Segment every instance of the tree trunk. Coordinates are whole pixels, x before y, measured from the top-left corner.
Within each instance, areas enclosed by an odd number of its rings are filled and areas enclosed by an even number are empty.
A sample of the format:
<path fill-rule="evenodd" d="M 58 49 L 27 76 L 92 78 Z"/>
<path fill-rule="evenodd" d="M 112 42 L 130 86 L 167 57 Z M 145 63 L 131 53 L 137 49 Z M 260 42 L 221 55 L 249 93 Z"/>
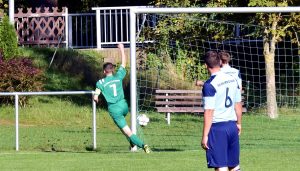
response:
<path fill-rule="evenodd" d="M 270 54 L 265 56 L 266 64 L 266 79 L 267 97 L 267 112 L 269 117 L 273 119 L 277 118 L 278 117 L 277 108 L 276 92 L 275 77 L 274 59 L 275 55 L 274 53 L 270 53 Z"/>
<path fill-rule="evenodd" d="M 267 113 L 270 118 L 274 119 L 278 117 L 277 108 L 276 92 L 275 75 L 275 69 L 274 65 L 275 53 L 276 45 L 275 47 L 276 41 L 275 37 L 276 36 L 272 35 L 272 38 L 270 42 L 267 34 L 264 39 L 264 55 L 265 59 L 266 79 L 267 99 Z"/>

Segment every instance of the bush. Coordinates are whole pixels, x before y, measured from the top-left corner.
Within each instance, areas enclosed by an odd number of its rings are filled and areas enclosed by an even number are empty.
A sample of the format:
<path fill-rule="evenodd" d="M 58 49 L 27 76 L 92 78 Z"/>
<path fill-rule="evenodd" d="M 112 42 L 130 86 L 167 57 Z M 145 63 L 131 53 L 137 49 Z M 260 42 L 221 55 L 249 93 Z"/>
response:
<path fill-rule="evenodd" d="M 39 69 L 33 66 L 31 59 L 25 58 L 12 58 L 12 59 L 5 61 L 0 61 L 0 92 L 23 92 L 40 91 L 42 90 L 43 82 L 42 82 L 44 78 L 42 70 Z M 13 102 L 14 97 L 8 96 L 0 96 L 0 102 L 3 103 L 9 103 Z M 27 96 L 21 96 L 19 100 L 21 106 L 25 106 L 27 102 L 28 98 Z"/>
<path fill-rule="evenodd" d="M 18 53 L 18 44 L 17 37 L 14 26 L 10 24 L 9 19 L 6 15 L 0 23 L 0 50 L 3 55 L 4 59 L 6 60 L 16 56 Z"/>

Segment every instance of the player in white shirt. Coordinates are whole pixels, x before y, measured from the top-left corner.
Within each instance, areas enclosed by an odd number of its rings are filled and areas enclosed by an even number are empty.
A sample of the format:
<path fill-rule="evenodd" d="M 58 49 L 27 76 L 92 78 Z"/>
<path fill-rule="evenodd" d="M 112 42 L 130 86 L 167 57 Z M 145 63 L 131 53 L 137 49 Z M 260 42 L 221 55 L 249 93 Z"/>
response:
<path fill-rule="evenodd" d="M 241 120 L 242 115 L 241 94 L 237 80 L 231 75 L 221 72 L 220 63 L 220 59 L 216 51 L 210 51 L 205 54 L 205 58 L 204 60 L 211 77 L 204 83 L 202 91 L 204 102 L 204 124 L 201 145 L 206 151 L 207 164 L 208 168 L 213 168 L 217 171 L 221 171 L 225 170 L 236 171 L 240 171 L 239 162 L 240 149 L 239 144 L 239 135 L 241 132 Z"/>
<path fill-rule="evenodd" d="M 221 71 L 227 74 L 231 75 L 237 80 L 240 87 L 240 90 L 242 90 L 242 82 L 241 75 L 239 70 L 230 66 L 229 63 L 231 59 L 230 54 L 228 52 L 224 51 L 220 51 L 219 53 L 218 51 L 218 55 L 221 61 Z M 203 86 L 204 82 L 200 80 L 196 80 L 196 86 Z"/>
<path fill-rule="evenodd" d="M 221 51 L 217 53 L 219 54 L 218 55 L 221 60 L 222 64 L 221 65 L 221 71 L 227 74 L 231 75 L 237 80 L 241 90 L 242 90 L 242 82 L 241 75 L 239 70 L 235 68 L 232 68 L 229 64 L 229 63 L 231 59 L 231 57 L 229 53 L 225 51 Z"/>

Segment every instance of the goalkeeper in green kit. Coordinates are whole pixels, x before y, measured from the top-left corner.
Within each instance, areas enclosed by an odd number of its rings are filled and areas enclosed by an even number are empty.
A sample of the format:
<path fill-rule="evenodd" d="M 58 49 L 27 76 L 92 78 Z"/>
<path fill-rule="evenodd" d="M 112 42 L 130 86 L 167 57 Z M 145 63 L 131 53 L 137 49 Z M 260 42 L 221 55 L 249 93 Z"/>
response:
<path fill-rule="evenodd" d="M 98 102 L 98 96 L 102 93 L 107 102 L 109 114 L 112 118 L 114 122 L 122 132 L 127 138 L 132 148 L 135 145 L 139 147 L 139 148 L 143 148 L 146 153 L 150 153 L 150 147 L 147 145 L 139 138 L 134 134 L 133 134 L 131 130 L 127 124 L 125 118 L 128 112 L 128 105 L 124 97 L 123 86 L 122 81 L 126 74 L 126 58 L 124 50 L 124 44 L 118 44 L 118 47 L 121 53 L 121 65 L 116 73 L 114 75 L 114 69 L 115 69 L 113 64 L 109 62 L 103 65 L 103 70 L 105 78 L 99 80 L 96 84 L 96 92 L 93 97 L 94 101 Z"/>

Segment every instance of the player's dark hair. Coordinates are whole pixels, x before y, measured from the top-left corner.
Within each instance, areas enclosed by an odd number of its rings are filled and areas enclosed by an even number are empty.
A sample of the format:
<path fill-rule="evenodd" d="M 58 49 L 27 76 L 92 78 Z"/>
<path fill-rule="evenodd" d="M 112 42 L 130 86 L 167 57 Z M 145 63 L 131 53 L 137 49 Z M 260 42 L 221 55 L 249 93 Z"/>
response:
<path fill-rule="evenodd" d="M 204 60 L 207 66 L 210 68 L 220 67 L 220 59 L 217 52 L 215 51 L 210 51 L 206 52 L 204 56 Z"/>
<path fill-rule="evenodd" d="M 110 73 L 114 71 L 114 65 L 112 63 L 108 62 L 103 65 L 103 69 L 106 73 Z"/>
<path fill-rule="evenodd" d="M 226 64 L 230 62 L 231 58 L 230 54 L 226 51 L 223 50 L 223 51 L 218 52 L 218 55 L 222 62 L 222 64 Z"/>

